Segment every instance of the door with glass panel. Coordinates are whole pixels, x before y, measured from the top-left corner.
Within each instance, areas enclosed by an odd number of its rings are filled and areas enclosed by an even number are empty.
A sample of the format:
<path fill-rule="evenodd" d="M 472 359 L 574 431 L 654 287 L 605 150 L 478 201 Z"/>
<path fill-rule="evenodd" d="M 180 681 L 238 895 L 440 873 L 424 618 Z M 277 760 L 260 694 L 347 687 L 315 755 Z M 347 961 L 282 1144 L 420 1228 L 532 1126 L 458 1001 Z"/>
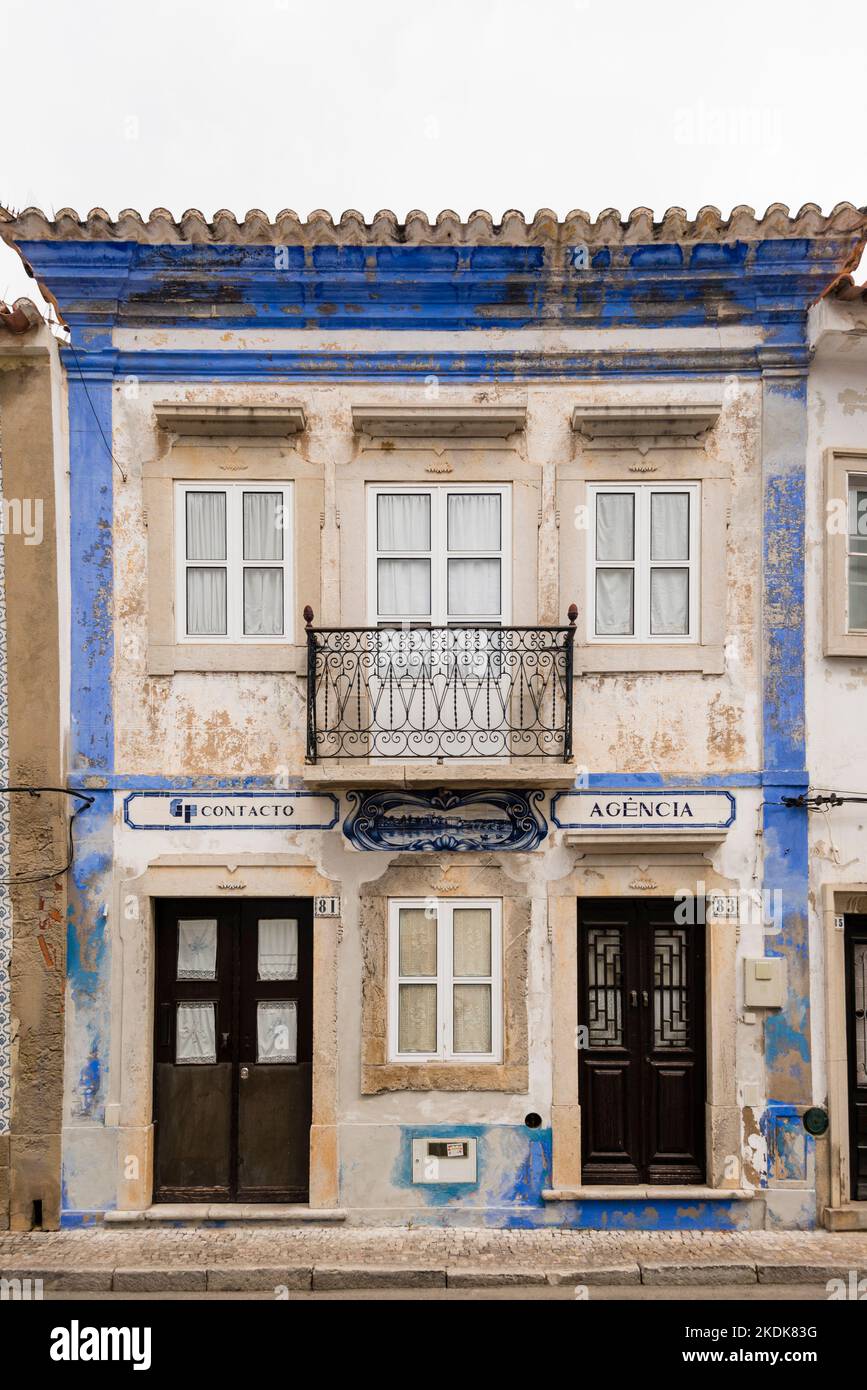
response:
<path fill-rule="evenodd" d="M 847 915 L 845 922 L 848 1054 L 849 1064 L 850 1144 L 851 1198 L 856 1201 L 867 1201 L 867 916 Z"/>
<path fill-rule="evenodd" d="M 579 939 L 578 1054 L 583 1180 L 586 1184 L 697 1183 L 704 1181 L 705 1038 L 704 1033 L 704 927 L 677 922 L 674 900 L 584 899 L 579 900 Z"/>
<path fill-rule="evenodd" d="M 309 1185 L 309 1137 L 312 1097 L 312 903 L 305 899 L 224 901 L 183 899 L 162 901 L 157 906 L 157 985 L 155 1019 L 155 1201 L 307 1201 Z"/>
<path fill-rule="evenodd" d="M 511 582 L 510 549 L 510 489 L 504 485 L 381 486 L 368 489 L 369 608 L 374 649 L 368 686 L 371 755 L 389 758 L 487 757 L 501 753 L 508 740 L 507 696 L 503 627 L 509 620 Z"/>

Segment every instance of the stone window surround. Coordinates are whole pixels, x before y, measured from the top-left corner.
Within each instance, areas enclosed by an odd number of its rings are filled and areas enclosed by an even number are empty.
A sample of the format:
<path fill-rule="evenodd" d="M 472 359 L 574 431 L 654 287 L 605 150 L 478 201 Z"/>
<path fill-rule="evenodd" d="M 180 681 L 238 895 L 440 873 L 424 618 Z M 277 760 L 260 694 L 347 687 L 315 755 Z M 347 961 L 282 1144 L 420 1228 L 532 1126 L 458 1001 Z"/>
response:
<path fill-rule="evenodd" d="M 321 522 L 324 504 L 324 486 L 320 467 L 309 463 L 291 448 L 267 441 L 236 438 L 221 442 L 208 438 L 192 444 L 188 439 L 173 444 L 162 454 L 143 462 L 143 494 L 147 533 L 148 674 L 172 674 L 176 671 L 255 672 L 281 671 L 299 673 L 306 670 L 306 648 L 301 610 L 308 602 L 318 612 L 321 592 Z M 236 483 L 244 482 L 293 484 L 294 520 L 292 590 L 297 611 L 291 615 L 295 643 L 176 642 L 175 589 L 175 484 L 179 482 Z"/>
<path fill-rule="evenodd" d="M 601 456 L 587 451 L 559 469 L 560 527 L 560 592 L 574 596 L 584 620 L 588 609 L 587 584 L 587 532 L 570 526 L 568 519 L 578 515 L 576 508 L 588 506 L 588 484 L 697 482 L 700 486 L 700 602 L 699 641 L 694 643 L 585 642 L 580 631 L 575 644 L 575 670 L 576 674 L 698 671 L 705 674 L 721 674 L 725 671 L 727 530 L 731 493 L 731 469 L 699 446 L 652 452 L 651 467 L 644 467 L 649 455 L 640 455 L 633 449 L 610 449 Z"/>
<path fill-rule="evenodd" d="M 737 883 L 717 873 L 705 858 L 669 849 L 665 855 L 646 854 L 647 876 L 655 882 L 652 891 L 634 889 L 630 882 L 635 876 L 635 855 L 618 858 L 611 853 L 579 858 L 571 874 L 549 886 L 548 917 L 552 946 L 553 1087 L 552 1096 L 552 1189 L 549 1196 L 594 1195 L 592 1189 L 582 1187 L 581 1111 L 575 1039 L 578 1020 L 577 902 L 581 896 L 672 897 L 683 888 L 686 873 L 703 878 L 707 892 L 737 892 Z M 707 1187 L 736 1198 L 744 1193 L 745 1185 L 732 1180 L 725 1167 L 731 1155 L 741 1155 L 741 1119 L 735 1068 L 737 1015 L 736 1002 L 737 939 L 730 922 L 719 922 L 706 925 L 706 1141 Z M 626 1200 L 637 1190 L 627 1186 L 617 1191 Z M 604 862 L 604 877 L 599 878 L 599 869 Z M 593 874 L 590 885 L 585 874 Z"/>
<path fill-rule="evenodd" d="M 841 500 L 848 515 L 848 490 L 847 477 L 849 473 L 867 474 L 867 451 L 842 448 L 828 448 L 824 455 L 824 505 L 822 519 L 824 538 L 824 654 L 829 657 L 836 656 L 867 658 L 867 632 L 848 632 L 846 626 L 847 596 L 847 550 L 846 535 L 833 533 L 827 529 L 829 503 Z"/>
<path fill-rule="evenodd" d="M 139 876 L 117 881 L 113 906 L 116 931 L 113 958 L 111 1016 L 110 1087 L 105 1114 L 105 1125 L 117 1128 L 119 1153 L 137 1158 L 137 1177 L 126 1180 L 122 1162 L 118 1166 L 116 1210 L 141 1211 L 151 1207 L 153 1190 L 153 1103 L 155 959 L 154 902 L 162 898 L 283 898 L 341 894 L 341 883 L 323 878 L 304 856 L 267 853 L 238 855 L 228 862 L 225 855 L 160 855 Z M 337 1101 L 337 995 L 338 949 L 342 929 L 339 918 L 316 918 L 314 934 L 313 987 L 313 1097 L 310 1136 L 310 1208 L 337 1208 L 339 1200 L 339 1175 Z"/>
<path fill-rule="evenodd" d="M 529 936 L 531 908 L 526 886 L 505 874 L 494 856 L 466 854 L 443 869 L 442 856 L 406 854 L 381 877 L 360 886 L 360 925 L 362 948 L 362 1042 L 361 1095 L 400 1091 L 493 1092 L 528 1094 L 529 1088 L 528 1008 L 527 996 Z M 388 911 L 390 898 L 428 898 L 498 898 L 502 900 L 503 1000 L 503 1060 L 499 1062 L 389 1062 L 388 1057 Z"/>
<path fill-rule="evenodd" d="M 336 488 L 340 524 L 341 626 L 368 626 L 369 616 L 366 587 L 357 578 L 368 573 L 368 492 L 371 485 L 428 486 L 435 484 L 509 485 L 511 489 L 511 556 L 522 556 L 522 564 L 512 563 L 510 621 L 514 625 L 534 625 L 540 621 L 538 539 L 542 500 L 542 468 L 527 461 L 522 438 L 513 446 L 498 439 L 472 440 L 472 448 L 437 439 L 386 440 L 388 450 L 378 440 L 366 445 L 363 436 L 356 437 L 353 461 L 338 469 Z"/>

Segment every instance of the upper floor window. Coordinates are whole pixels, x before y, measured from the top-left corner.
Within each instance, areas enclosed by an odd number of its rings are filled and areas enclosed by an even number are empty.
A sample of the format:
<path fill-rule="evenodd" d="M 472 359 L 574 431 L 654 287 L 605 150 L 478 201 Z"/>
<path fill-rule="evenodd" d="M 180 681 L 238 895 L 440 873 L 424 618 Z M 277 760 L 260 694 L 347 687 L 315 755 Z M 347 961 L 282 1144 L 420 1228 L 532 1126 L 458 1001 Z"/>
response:
<path fill-rule="evenodd" d="M 291 485 L 176 483 L 176 608 L 179 642 L 265 643 L 291 640 L 292 566 Z"/>
<path fill-rule="evenodd" d="M 699 489 L 697 484 L 599 484 L 589 486 L 589 608 L 588 641 L 691 643 L 698 640 L 699 538 Z"/>
<path fill-rule="evenodd" d="M 850 475 L 848 479 L 847 591 L 847 632 L 867 632 L 867 475 Z"/>
<path fill-rule="evenodd" d="M 368 496 L 369 608 L 372 622 L 408 621 L 419 625 L 444 626 L 451 624 L 498 624 L 508 622 L 511 584 L 511 541 L 510 490 L 507 486 L 475 485 L 390 486 L 370 486 Z"/>

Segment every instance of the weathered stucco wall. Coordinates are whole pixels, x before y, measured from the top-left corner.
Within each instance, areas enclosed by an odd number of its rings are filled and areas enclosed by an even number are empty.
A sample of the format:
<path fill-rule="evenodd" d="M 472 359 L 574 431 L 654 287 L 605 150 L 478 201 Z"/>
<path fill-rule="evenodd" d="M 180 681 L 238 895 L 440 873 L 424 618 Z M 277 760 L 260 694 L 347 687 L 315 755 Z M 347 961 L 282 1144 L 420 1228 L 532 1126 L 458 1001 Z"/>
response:
<path fill-rule="evenodd" d="M 15 511 L 11 508 L 4 543 L 7 661 L 8 779 L 10 786 L 63 787 L 65 779 L 61 745 L 61 687 L 56 488 L 56 455 L 62 451 L 60 373 L 56 344 L 45 327 L 15 336 L 0 327 L 0 441 L 3 463 L 3 496 L 7 504 L 22 503 L 22 529 L 15 530 Z M 65 983 L 65 937 L 68 798 L 48 791 L 37 796 L 8 796 L 11 851 L 8 859 L 13 935 L 11 962 L 11 1109 L 8 1132 L 0 1134 L 0 1224 L 27 1230 L 35 1223 L 54 1228 L 60 1219 L 61 1110 L 63 1075 L 63 1003 Z"/>
<path fill-rule="evenodd" d="M 323 487 L 321 604 L 315 620 L 324 625 L 363 624 L 367 619 L 364 591 L 364 482 L 401 481 L 510 481 L 514 492 L 514 622 L 564 622 L 572 593 L 580 521 L 570 500 L 556 512 L 565 481 L 582 473 L 582 446 L 570 426 L 575 387 L 454 389 L 437 393 L 440 403 L 527 401 L 527 435 L 508 449 L 489 446 L 450 451 L 439 444 L 396 449 L 361 443 L 351 427 L 351 404 L 421 404 L 419 389 L 371 385 L 298 388 L 232 384 L 189 387 L 148 383 L 114 387 L 115 447 L 129 480 L 116 480 L 115 613 L 117 663 L 115 689 L 116 767 L 136 774 L 304 776 L 304 680 L 292 674 L 177 673 L 173 676 L 147 676 L 147 533 L 144 521 L 143 468 L 161 449 L 152 409 L 156 402 L 189 400 L 211 404 L 302 404 L 309 423 L 304 435 L 272 453 L 289 474 L 321 478 Z M 687 671 L 639 675 L 585 675 L 576 689 L 575 760 L 590 771 L 703 775 L 747 770 L 758 766 L 760 737 L 758 670 L 761 548 L 758 521 L 760 496 L 761 390 L 757 382 L 731 380 L 723 390 L 721 416 L 705 452 L 731 475 L 730 507 L 713 520 L 725 539 L 725 583 L 716 597 L 725 614 L 726 668 L 716 676 Z M 246 450 L 250 468 L 244 473 L 225 471 L 227 450 L 212 450 L 215 477 L 255 479 L 264 450 Z M 661 399 L 701 400 L 709 387 L 653 388 Z M 623 387 L 596 388 L 587 401 L 615 404 L 623 398 Z M 297 585 L 295 643 L 303 640 L 301 609 L 311 599 Z M 669 477 L 675 450 L 658 452 L 659 477 Z M 167 344 L 185 342 L 186 334 L 163 334 Z M 232 467 L 243 451 L 234 440 Z"/>

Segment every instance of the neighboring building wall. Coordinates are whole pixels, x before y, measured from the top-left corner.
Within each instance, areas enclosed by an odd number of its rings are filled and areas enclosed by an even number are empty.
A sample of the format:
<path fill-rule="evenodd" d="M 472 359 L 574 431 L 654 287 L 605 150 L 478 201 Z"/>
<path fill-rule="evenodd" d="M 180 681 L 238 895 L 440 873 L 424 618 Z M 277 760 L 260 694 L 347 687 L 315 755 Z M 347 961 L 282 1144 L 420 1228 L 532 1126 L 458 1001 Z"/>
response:
<path fill-rule="evenodd" d="M 47 1228 L 59 1225 L 64 1015 L 68 797 L 50 791 L 34 797 L 21 793 L 3 797 L 9 846 L 0 868 L 5 881 L 0 891 L 10 906 L 11 991 L 6 1000 L 0 975 L 0 1144 L 9 1157 L 0 1205 L 0 1224 L 21 1230 L 39 1222 Z M 6 646 L 5 694 L 2 781 L 14 787 L 63 787 L 58 556 L 58 512 L 56 460 L 62 450 L 62 423 L 65 414 L 57 346 L 46 326 L 17 334 L 0 329 L 0 438 L 7 531 L 3 539 Z M 10 1088 L 4 1095 L 2 1076 L 5 1052 L 10 1070 Z"/>
<path fill-rule="evenodd" d="M 809 380 L 807 643 L 807 742 L 811 792 L 867 795 L 867 737 L 864 732 L 867 703 L 867 637 L 844 638 L 845 573 L 835 570 L 834 556 L 844 547 L 848 525 L 845 472 L 867 472 L 867 300 L 831 297 L 821 300 L 810 313 L 810 340 L 815 353 Z M 867 819 L 864 805 L 851 803 L 810 812 L 810 862 L 812 1005 L 817 1056 L 814 1090 L 816 1103 L 828 1106 L 831 1129 L 819 1147 L 823 1162 L 820 1202 L 832 1211 L 825 1221 L 832 1225 L 835 1212 L 850 1203 L 849 1078 L 843 916 L 867 913 Z"/>

